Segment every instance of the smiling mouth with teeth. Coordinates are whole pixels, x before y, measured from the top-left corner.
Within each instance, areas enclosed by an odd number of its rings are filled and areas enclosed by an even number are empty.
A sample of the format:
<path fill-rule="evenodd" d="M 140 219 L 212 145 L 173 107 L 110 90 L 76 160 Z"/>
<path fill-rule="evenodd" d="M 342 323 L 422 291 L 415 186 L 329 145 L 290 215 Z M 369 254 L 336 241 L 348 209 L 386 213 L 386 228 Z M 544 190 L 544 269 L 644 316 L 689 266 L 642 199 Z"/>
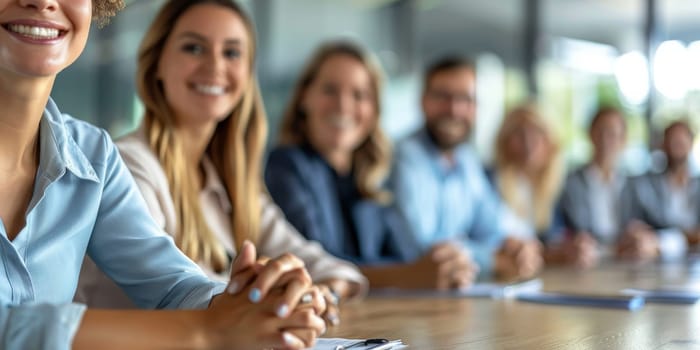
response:
<path fill-rule="evenodd" d="M 355 123 L 351 121 L 347 120 L 335 120 L 331 121 L 331 126 L 332 124 L 335 128 L 342 129 L 346 129 L 353 128 L 355 125 Z"/>
<path fill-rule="evenodd" d="M 66 32 L 55 28 L 42 27 L 17 24 L 6 24 L 2 26 L 9 31 L 13 33 L 18 34 L 25 37 L 37 40 L 50 40 L 55 39 L 63 35 Z"/>
<path fill-rule="evenodd" d="M 197 92 L 208 95 L 212 95 L 217 96 L 222 95 L 226 93 L 226 88 L 222 86 L 212 85 L 211 85 L 194 84 L 194 88 Z"/>
<path fill-rule="evenodd" d="M 352 128 L 356 126 L 356 122 L 351 118 L 350 117 L 334 115 L 335 116 L 331 116 L 328 120 L 330 124 L 331 125 L 336 128 L 341 129 L 348 129 Z"/>

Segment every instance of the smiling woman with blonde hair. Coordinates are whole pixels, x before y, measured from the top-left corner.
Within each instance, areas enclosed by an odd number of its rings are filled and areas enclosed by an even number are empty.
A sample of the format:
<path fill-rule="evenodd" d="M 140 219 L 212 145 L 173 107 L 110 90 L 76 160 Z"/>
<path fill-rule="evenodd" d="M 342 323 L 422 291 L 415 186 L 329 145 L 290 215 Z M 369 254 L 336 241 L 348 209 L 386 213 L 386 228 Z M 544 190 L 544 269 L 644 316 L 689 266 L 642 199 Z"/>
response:
<path fill-rule="evenodd" d="M 160 11 L 145 36 L 139 50 L 137 75 L 138 93 L 146 107 L 142 127 L 134 133 L 117 141 L 120 152 L 137 183 L 154 219 L 175 241 L 179 248 L 213 278 L 220 279 L 228 275 L 229 257 L 236 256 L 245 241 L 251 241 L 262 255 L 274 258 L 296 255 L 302 260 L 311 277 L 329 303 L 324 315 L 329 324 L 338 324 L 337 300 L 361 296 L 368 286 L 366 280 L 354 266 L 325 252 L 319 244 L 305 240 L 287 221 L 266 192 L 261 173 L 261 162 L 267 130 L 266 118 L 255 75 L 255 40 L 253 23 L 233 0 L 170 0 Z M 89 304 L 105 307 L 127 307 L 131 305 L 120 300 L 120 293 L 94 271 L 84 272 L 80 294 Z M 257 303 L 263 296 L 260 288 L 250 290 L 250 299 Z M 284 316 L 290 311 L 288 304 L 281 304 L 276 312 Z"/>
<path fill-rule="evenodd" d="M 212 73 L 194 79 L 193 89 L 203 95 L 216 96 L 221 88 L 235 94 L 226 105 L 213 100 L 192 104 L 177 88 L 178 80 L 171 84 L 166 75 L 184 68 L 170 63 L 167 56 L 167 42 L 181 13 L 192 7 L 186 6 L 166 6 L 147 32 L 140 46 L 136 79 L 139 95 L 145 107 L 143 119 L 143 132 L 150 148 L 157 157 L 164 171 L 172 199 L 172 208 L 176 214 L 172 227 L 166 227 L 166 231 L 172 232 L 179 247 L 193 260 L 202 262 L 216 272 L 222 272 L 229 263 L 224 247 L 214 235 L 202 211 L 199 197 L 204 181 L 202 167 L 213 166 L 220 175 L 227 196 L 231 201 L 230 220 L 233 232 L 233 243 L 238 250 L 246 239 L 257 244 L 260 227 L 262 179 L 260 164 L 267 133 L 266 115 L 255 76 L 241 73 L 242 81 L 227 82 L 231 86 L 220 88 L 207 81 L 226 81 Z M 229 7 L 237 13 L 245 31 L 251 33 L 251 39 L 242 39 L 240 43 L 223 47 L 223 54 L 232 56 L 228 61 L 239 62 L 233 70 L 252 69 L 256 50 L 252 24 L 231 1 L 219 1 L 219 6 Z M 194 57 L 204 55 L 204 38 L 198 39 L 193 35 L 190 41 L 180 40 L 181 49 Z M 204 123 L 208 110 L 217 115 L 214 123 L 207 123 L 205 127 L 198 127 L 198 123 Z M 180 120 L 174 115 L 185 112 L 192 114 L 203 120 Z M 128 162 L 134 145 L 127 143 L 121 150 Z M 152 186 L 141 186 L 142 192 L 151 194 Z M 199 141 L 192 133 L 205 133 Z M 236 101 L 232 111 L 225 110 Z M 205 165 L 199 162 L 203 152 Z"/>
<path fill-rule="evenodd" d="M 358 91 L 352 98 L 365 101 L 376 107 L 372 113 L 378 117 L 372 117 L 367 127 L 369 131 L 365 139 L 352 150 L 350 159 L 346 159 L 340 167 L 346 167 L 350 165 L 354 168 L 356 184 L 361 195 L 386 204 L 390 199 L 389 194 L 380 187 L 387 176 L 391 163 L 391 147 L 379 124 L 379 116 L 381 112 L 379 92 L 382 86 L 382 72 L 377 62 L 371 57 L 349 42 L 328 43 L 319 49 L 301 74 L 297 87 L 285 112 L 282 123 L 280 134 L 280 144 L 287 145 L 303 145 L 317 140 L 310 140 L 319 136 L 308 123 L 308 116 L 304 109 L 304 92 L 317 76 L 319 67 L 327 60 L 333 56 L 346 55 L 362 63 L 367 71 L 369 79 L 370 91 Z M 340 124 L 344 121 L 333 121 Z"/>

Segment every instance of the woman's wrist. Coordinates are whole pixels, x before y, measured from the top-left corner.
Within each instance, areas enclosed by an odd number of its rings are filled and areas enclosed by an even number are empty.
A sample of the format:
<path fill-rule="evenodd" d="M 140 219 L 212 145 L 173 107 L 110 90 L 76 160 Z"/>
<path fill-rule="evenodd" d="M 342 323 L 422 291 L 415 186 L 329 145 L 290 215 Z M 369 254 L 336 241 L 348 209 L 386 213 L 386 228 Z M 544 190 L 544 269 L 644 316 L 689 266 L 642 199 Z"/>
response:
<path fill-rule="evenodd" d="M 220 348 L 222 342 L 222 338 L 217 331 L 217 326 L 212 322 L 218 318 L 211 313 L 215 312 L 211 309 L 203 310 L 192 311 L 192 330 L 193 348 L 198 349 L 213 349 Z"/>

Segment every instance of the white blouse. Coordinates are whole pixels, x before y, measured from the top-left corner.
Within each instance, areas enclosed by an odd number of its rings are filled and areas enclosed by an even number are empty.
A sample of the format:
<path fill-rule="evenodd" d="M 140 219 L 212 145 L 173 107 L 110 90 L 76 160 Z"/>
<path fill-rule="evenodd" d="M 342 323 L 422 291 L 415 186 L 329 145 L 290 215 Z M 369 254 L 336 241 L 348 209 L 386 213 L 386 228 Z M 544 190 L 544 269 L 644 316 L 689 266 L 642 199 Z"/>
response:
<path fill-rule="evenodd" d="M 584 170 L 584 175 L 589 184 L 588 190 L 588 199 L 591 210 L 592 224 L 593 231 L 599 233 L 605 242 L 612 242 L 619 231 L 618 202 L 625 183 L 625 177 L 617 173 L 607 182 L 598 166 L 591 165 Z"/>
<path fill-rule="evenodd" d="M 355 296 L 365 295 L 368 287 L 368 281 L 355 266 L 350 263 L 334 257 L 325 251 L 318 242 L 310 241 L 301 236 L 285 218 L 278 206 L 272 201 L 268 194 L 264 193 L 261 196 L 261 230 L 257 247 L 258 254 L 273 258 L 288 252 L 302 259 L 313 280 L 317 282 L 333 278 L 357 283 L 359 292 Z M 172 236 L 177 232 L 177 218 L 166 175 L 159 161 L 148 145 L 143 131 L 140 130 L 117 141 L 121 156 L 131 172 L 156 223 Z M 220 241 L 229 255 L 235 257 L 236 253 L 231 233 L 231 213 L 232 207 L 223 184 L 211 160 L 205 157 L 202 164 L 206 182 L 200 194 L 200 206 L 211 231 Z M 93 262 L 86 259 L 81 274 L 76 300 L 92 307 L 124 308 L 133 306 L 124 293 L 95 266 Z M 203 271 L 213 279 L 228 281 L 229 271 L 218 274 L 209 266 L 199 263 Z"/>

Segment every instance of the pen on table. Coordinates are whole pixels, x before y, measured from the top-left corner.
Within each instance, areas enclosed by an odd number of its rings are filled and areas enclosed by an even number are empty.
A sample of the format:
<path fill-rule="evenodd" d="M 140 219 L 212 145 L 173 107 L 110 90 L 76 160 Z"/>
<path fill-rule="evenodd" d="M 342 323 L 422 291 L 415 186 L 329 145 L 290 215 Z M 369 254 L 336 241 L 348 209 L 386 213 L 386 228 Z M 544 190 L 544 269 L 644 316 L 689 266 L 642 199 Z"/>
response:
<path fill-rule="evenodd" d="M 389 339 L 377 338 L 371 338 L 373 339 L 368 339 L 360 341 L 359 341 L 348 346 L 341 345 L 337 345 L 334 349 L 335 350 L 343 350 L 353 348 L 359 346 L 366 346 L 371 345 L 378 344 L 378 346 L 389 343 Z M 371 348 L 367 350 L 373 349 L 377 349 L 377 350 L 381 349 L 376 346 Z"/>

